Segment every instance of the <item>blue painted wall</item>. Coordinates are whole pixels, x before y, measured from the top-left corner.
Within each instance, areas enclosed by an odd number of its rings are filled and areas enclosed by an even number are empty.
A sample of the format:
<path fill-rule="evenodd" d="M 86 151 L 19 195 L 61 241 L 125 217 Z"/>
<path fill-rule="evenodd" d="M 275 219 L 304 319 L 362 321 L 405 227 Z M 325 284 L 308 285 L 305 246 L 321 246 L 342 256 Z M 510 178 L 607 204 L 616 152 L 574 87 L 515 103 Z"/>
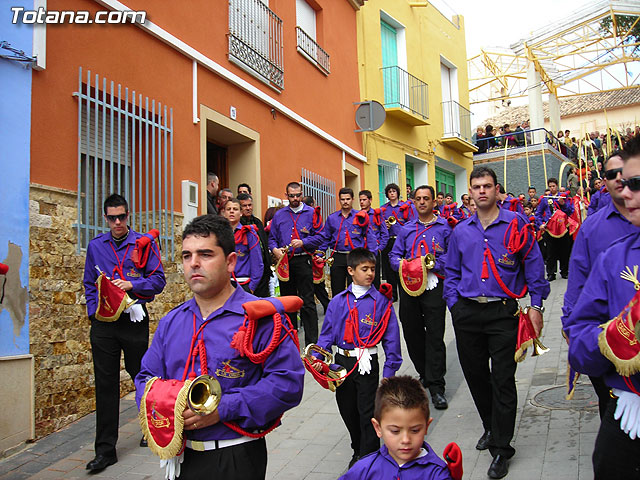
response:
<path fill-rule="evenodd" d="M 21 63 L 0 58 L 0 262 L 10 265 L 5 291 L 5 297 L 0 307 L 0 356 L 29 354 L 28 289 L 29 243 L 29 192 L 30 172 L 31 68 Z M 12 47 L 23 51 L 28 55 L 32 55 L 33 30 L 31 25 L 11 24 L 12 11 L 5 5 L 0 10 L 0 40 L 9 42 Z M 10 6 L 22 6 L 26 9 L 33 9 L 33 2 L 13 1 Z M 0 49 L 2 54 L 10 54 L 6 49 Z M 0 276 L 0 288 L 5 279 Z"/>

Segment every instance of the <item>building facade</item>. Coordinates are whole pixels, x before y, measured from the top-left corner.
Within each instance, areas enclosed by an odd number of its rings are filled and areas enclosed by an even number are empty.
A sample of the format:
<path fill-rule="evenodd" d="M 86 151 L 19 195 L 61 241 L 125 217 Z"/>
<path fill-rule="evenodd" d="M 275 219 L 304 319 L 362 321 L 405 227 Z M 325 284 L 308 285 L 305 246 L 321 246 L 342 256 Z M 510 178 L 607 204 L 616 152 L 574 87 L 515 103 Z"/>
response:
<path fill-rule="evenodd" d="M 472 167 L 472 152 L 476 150 L 471 141 L 469 102 L 464 24 L 462 17 L 435 7 L 426 1 L 369 0 L 358 13 L 358 55 L 360 70 L 360 92 L 363 101 L 374 100 L 385 106 L 386 120 L 378 130 L 363 133 L 363 142 L 367 160 L 365 168 L 365 186 L 373 192 L 375 205 L 385 203 L 384 188 L 389 183 L 400 184 L 404 199 L 404 187 L 407 183 L 413 188 L 423 184 L 430 184 L 438 191 L 451 192 L 458 201 L 461 195 L 467 192 L 468 172 Z"/>

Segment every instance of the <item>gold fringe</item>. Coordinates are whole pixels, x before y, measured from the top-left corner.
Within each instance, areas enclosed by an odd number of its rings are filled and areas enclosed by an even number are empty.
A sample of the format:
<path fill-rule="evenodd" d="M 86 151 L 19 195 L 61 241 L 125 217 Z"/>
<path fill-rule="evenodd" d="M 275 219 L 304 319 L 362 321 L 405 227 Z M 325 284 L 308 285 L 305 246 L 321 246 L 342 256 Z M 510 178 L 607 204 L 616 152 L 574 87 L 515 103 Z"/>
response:
<path fill-rule="evenodd" d="M 427 277 L 428 273 L 423 257 L 419 257 L 421 258 L 421 265 L 423 276 L 423 282 L 421 286 L 417 291 L 413 291 L 409 290 L 404 280 L 403 273 L 403 267 L 405 260 L 400 260 L 399 271 L 399 276 L 401 284 L 406 293 L 410 296 L 416 297 L 420 295 L 425 292 L 428 282 Z"/>
<path fill-rule="evenodd" d="M 278 261 L 275 266 L 275 271 L 277 278 L 278 276 L 279 281 L 286 282 L 288 282 L 290 278 L 291 277 L 287 278 L 282 277 L 279 273 L 279 266 L 283 259 L 287 254 L 285 253 Z M 290 275 L 290 271 L 289 269 L 289 273 Z"/>
<path fill-rule="evenodd" d="M 570 364 L 567 362 L 566 380 L 567 392 L 565 396 L 565 400 L 572 400 L 575 393 L 576 385 L 577 387 L 577 382 L 580 376 L 580 373 L 576 371 L 573 379 L 570 378 L 571 368 Z M 573 385 L 573 388 L 570 386 Z"/>
<path fill-rule="evenodd" d="M 566 235 L 568 231 L 568 229 L 565 229 L 564 233 L 563 233 L 559 235 L 552 234 L 549 230 L 545 230 L 549 235 L 555 238 L 560 238 Z"/>
<path fill-rule="evenodd" d="M 128 308 L 137 302 L 137 300 L 132 300 L 126 293 L 116 312 L 113 316 L 109 317 L 104 317 L 97 312 L 100 310 L 100 300 L 98 303 L 98 307 L 96 310 L 95 316 L 97 320 L 105 322 L 113 322 L 117 320 L 120 316 L 124 310 Z M 102 298 L 101 295 L 101 282 L 97 282 L 98 299 Z M 105 280 L 110 281 L 109 278 Z"/>
<path fill-rule="evenodd" d="M 606 337 L 606 331 L 609 324 L 617 320 L 617 318 L 615 318 L 599 326 L 604 330 L 598 335 L 598 344 L 601 352 L 608 360 L 612 362 L 619 374 L 623 376 L 628 377 L 637 373 L 640 372 L 640 354 L 639 354 L 632 358 L 627 360 L 621 359 L 617 357 L 607 342 Z"/>
<path fill-rule="evenodd" d="M 174 411 L 174 434 L 170 443 L 165 447 L 160 447 L 150 433 L 148 426 L 147 420 L 146 397 L 152 385 L 160 377 L 153 377 L 147 381 L 140 405 L 139 420 L 142 432 L 148 443 L 149 449 L 161 459 L 166 460 L 170 459 L 178 455 L 183 446 L 183 441 L 184 419 L 182 414 L 186 407 L 188 390 L 191 380 L 187 380 L 177 396 Z"/>
<path fill-rule="evenodd" d="M 515 362 L 522 362 L 526 357 L 526 350 L 531 347 L 532 347 L 533 343 L 533 339 L 529 339 L 520 346 L 521 347 L 516 350 L 514 357 Z"/>

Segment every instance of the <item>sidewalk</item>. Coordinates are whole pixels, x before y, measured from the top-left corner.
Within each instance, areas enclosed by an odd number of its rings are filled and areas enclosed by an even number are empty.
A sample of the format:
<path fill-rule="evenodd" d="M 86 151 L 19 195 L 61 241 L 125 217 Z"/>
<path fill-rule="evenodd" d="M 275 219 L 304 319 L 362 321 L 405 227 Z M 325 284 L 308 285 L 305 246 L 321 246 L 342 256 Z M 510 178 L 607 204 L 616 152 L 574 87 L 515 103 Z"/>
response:
<path fill-rule="evenodd" d="M 564 401 L 567 347 L 560 334 L 560 315 L 566 279 L 551 282 L 552 292 L 546 303 L 547 312 L 543 343 L 552 350 L 541 357 L 528 358 L 518 366 L 517 381 L 519 407 L 513 444 L 518 452 L 510 464 L 509 480 L 532 480 L 552 478 L 556 480 L 593 479 L 591 456 L 599 423 L 596 398 L 587 378 L 583 378 L 572 403 Z M 89 475 L 84 468 L 86 463 L 93 458 L 94 414 L 89 415 L 62 430 L 40 440 L 11 457 L 0 461 L 0 480 L 115 478 L 162 480 L 157 457 L 138 445 L 141 436 L 138 424 L 135 402 L 131 393 L 121 401 L 120 437 L 118 443 L 118 463 L 95 475 Z M 282 425 L 267 437 L 269 458 L 267 478 L 271 480 L 335 480 L 344 472 L 352 454 L 347 432 L 339 416 L 333 393 L 323 389 L 307 374 L 302 404 L 284 416 Z M 484 479 L 491 460 L 489 451 L 479 452 L 474 447 L 483 430 L 458 363 L 452 328 L 448 319 L 445 341 L 447 345 L 447 394 L 450 409 L 443 411 L 432 410 L 433 421 L 427 439 L 439 455 L 450 441 L 456 441 L 463 451 L 465 480 Z M 417 375 L 403 349 L 404 362 L 399 374 Z"/>

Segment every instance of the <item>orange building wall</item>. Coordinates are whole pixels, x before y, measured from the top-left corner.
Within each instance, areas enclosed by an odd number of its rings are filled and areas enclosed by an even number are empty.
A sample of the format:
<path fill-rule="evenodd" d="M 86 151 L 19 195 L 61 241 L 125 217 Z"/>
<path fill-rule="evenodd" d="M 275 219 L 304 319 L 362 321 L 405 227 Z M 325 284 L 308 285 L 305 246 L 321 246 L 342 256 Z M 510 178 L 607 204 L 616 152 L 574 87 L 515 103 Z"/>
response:
<path fill-rule="evenodd" d="M 200 127 L 192 122 L 192 61 L 138 27 L 127 25 L 47 25 L 47 69 L 33 74 L 31 181 L 77 191 L 77 99 L 71 95 L 78 89 L 78 67 L 82 67 L 85 80 L 87 69 L 118 84 L 141 93 L 174 108 L 174 186 L 184 179 L 198 180 L 200 169 Z M 283 20 L 285 43 L 285 89 L 280 95 L 227 60 L 228 4 L 216 2 L 189 2 L 188 8 L 177 2 L 157 1 L 150 10 L 148 2 L 130 0 L 124 3 L 132 9 L 148 9 L 149 19 L 237 74 L 356 150 L 361 153 L 360 134 L 354 133 L 354 101 L 358 100 L 355 12 L 346 0 L 327 0 L 316 3 L 329 9 L 322 16 L 324 47 L 331 55 L 331 73 L 327 78 L 296 51 L 295 22 L 295 2 L 271 1 L 271 6 Z M 273 120 L 270 107 L 199 65 L 198 72 L 198 102 L 227 116 L 231 105 L 238 109 L 238 122 L 260 133 L 260 146 L 263 205 L 267 195 L 282 196 L 287 182 L 300 177 L 300 168 L 305 167 L 336 182 L 338 189 L 342 183 L 341 150 L 279 113 Z M 94 12 L 102 8 L 88 0 L 61 0 L 55 4 L 57 9 L 88 10 Z M 175 187 L 174 203 L 179 210 L 181 192 Z M 351 163 L 360 169 L 362 164 L 346 155 Z"/>

